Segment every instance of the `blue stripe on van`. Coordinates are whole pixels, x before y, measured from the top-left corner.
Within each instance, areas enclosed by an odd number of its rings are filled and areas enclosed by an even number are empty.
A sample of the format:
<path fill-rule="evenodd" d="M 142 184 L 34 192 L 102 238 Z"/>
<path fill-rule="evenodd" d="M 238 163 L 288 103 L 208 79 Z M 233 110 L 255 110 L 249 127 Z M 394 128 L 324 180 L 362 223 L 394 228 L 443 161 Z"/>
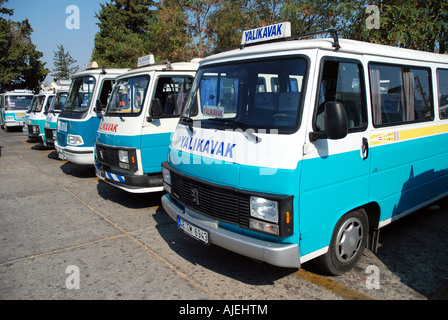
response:
<path fill-rule="evenodd" d="M 98 127 L 100 122 L 100 118 L 94 116 L 84 120 L 85 121 L 72 121 L 66 118 L 60 118 L 58 121 L 67 123 L 67 132 L 57 130 L 59 134 L 60 131 L 65 137 L 65 142 L 58 138 L 58 143 L 61 147 L 65 147 L 67 145 L 66 138 L 68 134 L 78 135 L 82 137 L 84 144 L 78 147 L 92 147 L 93 149 L 95 139 L 96 139 Z"/>
<path fill-rule="evenodd" d="M 161 163 L 167 160 L 170 141 L 172 133 L 163 133 L 139 135 L 134 135 L 134 136 L 114 134 L 98 132 L 97 137 L 97 142 L 116 147 L 134 148 L 141 151 L 141 157 L 142 169 L 144 174 L 158 173 L 161 172 Z"/>
<path fill-rule="evenodd" d="M 295 235 L 285 241 L 299 242 L 298 230 L 300 224 L 300 240 L 299 246 L 301 256 L 311 253 L 329 245 L 334 227 L 342 215 L 369 202 L 377 202 L 381 211 L 380 221 L 392 218 L 424 202 L 446 193 L 448 182 L 448 133 L 429 137 L 410 140 L 387 145 L 371 147 L 369 156 L 365 161 L 360 157 L 360 150 L 300 161 L 296 170 L 279 169 L 271 175 L 261 175 L 258 167 L 227 163 L 209 163 L 213 161 L 175 150 L 170 152 L 170 162 L 173 167 L 183 173 L 212 183 L 261 192 L 294 195 L 294 223 Z M 232 232 L 239 229 L 231 226 Z M 299 209 L 306 214 L 299 215 Z"/>

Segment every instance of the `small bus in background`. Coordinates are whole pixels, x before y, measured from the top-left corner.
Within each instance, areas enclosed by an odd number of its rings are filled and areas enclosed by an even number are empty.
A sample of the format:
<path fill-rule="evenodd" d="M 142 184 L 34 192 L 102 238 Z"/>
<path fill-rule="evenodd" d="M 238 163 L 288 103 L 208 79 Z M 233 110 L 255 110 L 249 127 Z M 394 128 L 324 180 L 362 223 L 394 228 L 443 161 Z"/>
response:
<path fill-rule="evenodd" d="M 45 136 L 44 145 L 51 148 L 54 148 L 54 143 L 56 139 L 57 123 L 58 116 L 61 112 L 67 98 L 68 93 L 68 89 L 61 89 L 57 90 L 56 94 L 46 114 L 45 125 L 44 123 Z"/>
<path fill-rule="evenodd" d="M 153 63 L 155 58 L 151 55 L 140 58 L 137 68 L 117 77 L 115 86 L 103 117 L 100 123 L 95 144 L 95 167 L 97 176 L 112 185 L 132 193 L 139 193 L 163 191 L 163 183 L 161 173 L 161 163 L 167 159 L 170 140 L 179 120 L 180 114 L 192 85 L 196 71 L 199 65 L 197 59 L 190 62 L 169 63 L 165 61 L 157 64 Z"/>
<path fill-rule="evenodd" d="M 86 65 L 86 70 L 80 72 L 73 76 L 67 99 L 63 109 L 57 120 L 57 129 L 55 145 L 59 158 L 65 160 L 82 165 L 94 165 L 94 142 L 96 138 L 98 128 L 102 115 L 101 111 L 107 104 L 110 93 L 111 94 L 115 78 L 119 75 L 129 70 L 127 69 L 109 69 L 99 68 L 96 62 L 92 62 Z"/>
<path fill-rule="evenodd" d="M 34 141 L 43 143 L 45 141 L 44 138 L 45 133 L 44 131 L 45 117 L 45 113 L 48 109 L 55 95 L 53 90 L 47 89 L 49 90 L 43 90 L 39 93 L 34 101 L 31 109 L 27 118 L 27 133 L 28 139 Z"/>
<path fill-rule="evenodd" d="M 32 102 L 34 95 L 32 91 L 23 89 L 18 89 L 0 94 L 0 108 L 1 128 L 7 130 L 12 127 L 24 127 L 23 119 Z"/>

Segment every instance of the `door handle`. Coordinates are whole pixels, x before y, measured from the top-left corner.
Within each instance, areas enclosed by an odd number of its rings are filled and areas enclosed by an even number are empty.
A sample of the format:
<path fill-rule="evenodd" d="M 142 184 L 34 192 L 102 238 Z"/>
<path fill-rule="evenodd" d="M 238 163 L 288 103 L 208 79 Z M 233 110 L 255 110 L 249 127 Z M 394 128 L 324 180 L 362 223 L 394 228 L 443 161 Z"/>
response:
<path fill-rule="evenodd" d="M 363 160 L 367 159 L 367 158 L 369 154 L 369 144 L 368 139 L 364 137 L 362 140 L 361 155 L 361 156 L 363 159 Z"/>

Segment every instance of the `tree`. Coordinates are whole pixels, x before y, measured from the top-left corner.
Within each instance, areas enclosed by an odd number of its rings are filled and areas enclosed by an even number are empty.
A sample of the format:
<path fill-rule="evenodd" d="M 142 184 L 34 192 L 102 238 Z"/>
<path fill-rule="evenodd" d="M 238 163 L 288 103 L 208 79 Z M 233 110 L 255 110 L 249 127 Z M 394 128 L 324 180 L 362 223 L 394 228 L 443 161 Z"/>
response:
<path fill-rule="evenodd" d="M 444 53 L 448 51 L 448 2 L 435 0 L 402 0 L 396 1 L 386 0 L 376 1 L 380 11 L 380 28 L 366 31 L 357 36 L 363 40 L 384 44 L 419 50 Z"/>
<path fill-rule="evenodd" d="M 219 51 L 231 48 L 236 47 L 240 44 L 243 31 L 248 29 L 252 29 L 258 27 L 277 23 L 281 21 L 280 14 L 283 1 L 279 0 L 238 0 L 230 1 L 220 0 L 217 8 L 209 17 L 207 21 L 207 29 L 206 33 L 215 49 Z"/>
<path fill-rule="evenodd" d="M 110 3 L 100 4 L 101 8 L 99 13 L 95 16 L 100 20 L 97 24 L 100 28 L 99 32 L 95 35 L 94 44 L 94 48 L 92 54 L 92 60 L 105 67 L 130 68 L 136 66 L 138 57 L 148 54 L 150 51 L 150 42 L 148 28 L 153 18 L 152 8 L 155 3 L 151 0 L 111 0 Z"/>
<path fill-rule="evenodd" d="M 0 90 L 11 90 L 17 88 L 24 88 L 38 91 L 41 83 L 50 71 L 45 67 L 45 63 L 40 60 L 43 56 L 42 52 L 36 50 L 36 46 L 31 42 L 31 35 L 33 31 L 27 19 L 20 22 L 16 22 L 0 17 Z M 0 0 L 0 14 L 6 14 L 10 16 L 13 14 L 13 10 L 2 7 L 6 0 Z"/>
<path fill-rule="evenodd" d="M 70 77 L 79 71 L 79 66 L 73 66 L 73 64 L 77 62 L 75 59 L 73 59 L 69 52 L 64 49 L 63 45 L 58 45 L 58 51 L 54 52 L 54 59 L 53 57 L 54 69 L 52 75 L 55 81 L 62 79 L 70 79 Z"/>
<path fill-rule="evenodd" d="M 194 49 L 192 45 L 188 30 L 188 15 L 187 11 L 189 0 L 164 0 L 157 4 L 157 9 L 156 16 L 153 22 L 149 27 L 150 49 L 155 56 L 156 60 L 163 60 L 167 59 L 172 62 L 185 61 L 190 59 L 194 54 Z"/>

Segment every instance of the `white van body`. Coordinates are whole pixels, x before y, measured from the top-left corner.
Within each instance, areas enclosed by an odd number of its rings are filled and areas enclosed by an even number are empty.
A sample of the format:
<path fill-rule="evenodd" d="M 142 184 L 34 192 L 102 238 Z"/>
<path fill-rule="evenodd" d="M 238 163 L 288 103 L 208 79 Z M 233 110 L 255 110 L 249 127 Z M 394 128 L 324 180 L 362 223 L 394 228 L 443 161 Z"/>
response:
<path fill-rule="evenodd" d="M 199 65 L 197 61 L 188 62 L 155 64 L 135 69 L 117 77 L 116 84 L 107 108 L 99 126 L 98 132 L 95 144 L 95 165 L 97 177 L 116 187 L 132 193 L 142 193 L 163 191 L 163 183 L 161 173 L 161 163 L 167 160 L 168 150 L 172 135 L 178 123 L 180 114 L 193 82 L 196 71 Z M 155 104 L 159 104 L 160 114 L 154 114 Z"/>
<path fill-rule="evenodd" d="M 24 127 L 24 119 L 26 112 L 30 107 L 33 100 L 34 95 L 32 91 L 23 89 L 15 89 L 17 90 L 7 92 L 0 95 L 0 112 L 1 128 L 7 130 L 11 127 Z"/>
<path fill-rule="evenodd" d="M 57 124 L 56 140 L 54 144 L 60 159 L 65 160 L 81 165 L 94 165 L 94 142 L 96 137 L 99 124 L 102 117 L 102 112 L 97 112 L 97 106 L 106 106 L 110 94 L 112 90 L 115 79 L 117 76 L 128 71 L 128 69 L 106 69 L 100 68 L 91 65 L 84 71 L 82 71 L 73 76 L 67 99 L 62 112 L 58 117 Z"/>
<path fill-rule="evenodd" d="M 163 207 L 185 232 L 202 242 L 215 244 L 244 255 L 282 267 L 300 267 L 303 263 L 316 258 L 324 270 L 332 274 L 340 274 L 352 268 L 361 256 L 368 239 L 374 250 L 380 228 L 430 203 L 448 195 L 448 63 L 448 56 L 342 39 L 333 39 L 295 40 L 249 46 L 205 58 L 201 63 L 190 97 L 173 137 L 168 161 L 162 164 L 165 186 L 168 194 L 162 197 Z M 269 80 L 268 74 L 278 78 L 274 88 L 263 83 Z"/>

